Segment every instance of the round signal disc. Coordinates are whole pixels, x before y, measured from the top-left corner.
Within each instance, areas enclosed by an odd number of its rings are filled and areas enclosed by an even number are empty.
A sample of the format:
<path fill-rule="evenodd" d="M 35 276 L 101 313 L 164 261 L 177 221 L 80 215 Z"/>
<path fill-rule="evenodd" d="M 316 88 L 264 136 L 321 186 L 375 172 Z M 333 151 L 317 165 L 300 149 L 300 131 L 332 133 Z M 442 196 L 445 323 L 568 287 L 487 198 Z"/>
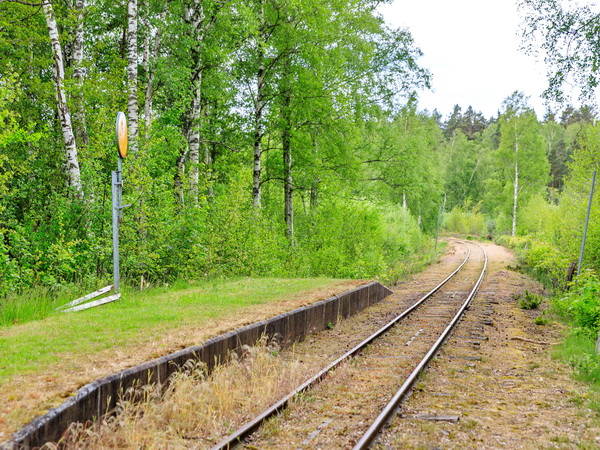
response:
<path fill-rule="evenodd" d="M 125 158 L 127 153 L 128 145 L 128 134 L 127 123 L 125 115 L 122 111 L 117 114 L 116 126 L 117 142 L 117 147 L 120 158 Z"/>

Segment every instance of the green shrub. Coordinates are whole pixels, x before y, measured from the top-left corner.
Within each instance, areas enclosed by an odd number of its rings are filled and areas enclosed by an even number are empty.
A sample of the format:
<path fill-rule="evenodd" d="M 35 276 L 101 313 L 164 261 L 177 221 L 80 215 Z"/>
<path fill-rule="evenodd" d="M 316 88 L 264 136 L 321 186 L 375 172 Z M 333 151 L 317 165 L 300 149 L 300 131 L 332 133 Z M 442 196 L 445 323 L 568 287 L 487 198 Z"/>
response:
<path fill-rule="evenodd" d="M 572 319 L 575 326 L 590 330 L 590 334 L 595 334 L 600 327 L 600 280 L 597 274 L 591 270 L 587 270 L 577 277 L 571 285 L 570 291 L 554 300 L 554 305 L 559 313 Z"/>
<path fill-rule="evenodd" d="M 526 310 L 530 310 L 537 309 L 542 302 L 543 298 L 536 294 L 530 292 L 526 290 L 523 296 L 519 300 L 519 304 L 522 309 Z"/>
<path fill-rule="evenodd" d="M 542 195 L 535 195 L 529 199 L 523 208 L 519 211 L 518 220 L 518 234 L 523 235 L 547 235 L 550 227 L 554 220 L 558 207 L 555 205 L 548 203 Z"/>
<path fill-rule="evenodd" d="M 552 245 L 546 242 L 540 241 L 529 236 L 516 237 L 512 236 L 501 236 L 496 239 L 497 244 L 506 246 L 515 251 L 519 266 L 524 268 L 525 271 L 547 286 L 559 291 L 565 287 L 565 280 L 567 269 L 570 263 L 570 259 L 562 252 Z"/>
<path fill-rule="evenodd" d="M 550 320 L 547 316 L 541 315 L 539 315 L 534 318 L 534 323 L 537 325 L 547 325 L 549 322 L 550 324 Z"/>

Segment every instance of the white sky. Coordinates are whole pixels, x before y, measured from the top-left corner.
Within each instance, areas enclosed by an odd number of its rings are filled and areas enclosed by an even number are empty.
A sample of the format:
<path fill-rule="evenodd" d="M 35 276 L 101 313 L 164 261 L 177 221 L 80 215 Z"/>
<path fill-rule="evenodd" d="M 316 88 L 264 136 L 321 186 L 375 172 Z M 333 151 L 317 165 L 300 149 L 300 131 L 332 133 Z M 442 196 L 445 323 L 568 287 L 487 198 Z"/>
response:
<path fill-rule="evenodd" d="M 541 119 L 545 111 L 544 101 L 539 97 L 547 85 L 544 66 L 532 56 L 527 56 L 518 50 L 520 43 L 519 29 L 520 21 L 515 0 L 394 0 L 392 5 L 383 5 L 379 9 L 388 24 L 393 27 L 408 27 L 417 45 L 425 54 L 420 60 L 421 65 L 429 69 L 433 75 L 432 85 L 433 91 L 420 92 L 419 103 L 420 109 L 437 110 L 446 118 L 455 104 L 459 104 L 464 112 L 469 105 L 489 118 L 497 113 L 503 100 L 516 90 L 522 91 L 531 98 L 529 102 Z"/>

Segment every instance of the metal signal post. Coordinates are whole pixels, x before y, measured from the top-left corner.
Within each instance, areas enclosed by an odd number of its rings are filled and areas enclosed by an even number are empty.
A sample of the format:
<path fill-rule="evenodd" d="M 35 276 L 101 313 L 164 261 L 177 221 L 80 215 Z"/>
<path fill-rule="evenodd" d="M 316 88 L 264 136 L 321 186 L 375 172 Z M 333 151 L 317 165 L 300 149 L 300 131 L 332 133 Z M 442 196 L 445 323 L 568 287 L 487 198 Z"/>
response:
<path fill-rule="evenodd" d="M 118 164 L 117 171 L 112 171 L 112 227 L 113 249 L 113 266 L 114 290 L 117 294 L 120 289 L 119 243 L 119 225 L 122 220 L 123 215 L 122 194 L 122 188 L 123 184 L 122 177 L 122 159 L 124 159 L 127 153 L 128 140 L 126 119 L 124 113 L 120 112 L 117 114 L 116 127 L 118 158 Z"/>
<path fill-rule="evenodd" d="M 592 205 L 595 184 L 596 178 L 596 172 L 594 169 L 593 173 L 589 199 L 583 236 L 582 239 L 580 254 L 579 258 L 577 271 L 577 275 L 580 275 L 582 265 L 587 233 L 590 218 L 590 214 Z"/>

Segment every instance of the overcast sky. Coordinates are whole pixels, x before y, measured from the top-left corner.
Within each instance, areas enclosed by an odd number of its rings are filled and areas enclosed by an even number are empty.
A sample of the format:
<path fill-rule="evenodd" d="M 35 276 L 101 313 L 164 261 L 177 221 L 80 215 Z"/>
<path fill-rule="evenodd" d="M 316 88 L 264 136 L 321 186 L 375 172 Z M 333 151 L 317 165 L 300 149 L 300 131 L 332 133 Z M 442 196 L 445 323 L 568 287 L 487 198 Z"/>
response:
<path fill-rule="evenodd" d="M 383 5 L 380 10 L 389 25 L 395 27 L 401 26 L 409 28 L 416 43 L 424 53 L 421 64 L 433 73 L 433 92 L 424 92 L 420 94 L 419 104 L 421 109 L 437 110 L 446 118 L 455 104 L 459 104 L 464 110 L 470 105 L 488 117 L 496 114 L 505 98 L 518 89 L 530 97 L 530 105 L 534 107 L 539 118 L 545 113 L 545 107 L 540 95 L 547 86 L 544 67 L 531 56 L 527 56 L 518 50 L 520 44 L 519 29 L 520 21 L 515 0 L 395 0 L 392 5 Z"/>

